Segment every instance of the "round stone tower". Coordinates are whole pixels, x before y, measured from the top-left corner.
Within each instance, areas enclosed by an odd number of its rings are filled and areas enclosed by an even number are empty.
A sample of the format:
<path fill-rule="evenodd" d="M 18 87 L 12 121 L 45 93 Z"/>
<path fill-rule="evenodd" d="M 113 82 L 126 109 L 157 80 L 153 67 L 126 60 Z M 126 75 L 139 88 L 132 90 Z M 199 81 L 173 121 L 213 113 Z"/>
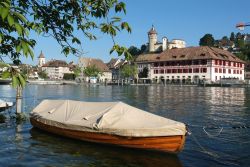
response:
<path fill-rule="evenodd" d="M 42 50 L 38 58 L 38 67 L 42 67 L 45 63 L 45 57 L 43 53 L 42 54 Z"/>
<path fill-rule="evenodd" d="M 154 52 L 155 50 L 155 45 L 157 42 L 157 33 L 153 25 L 152 26 L 152 27 L 148 33 L 149 45 L 149 52 Z"/>

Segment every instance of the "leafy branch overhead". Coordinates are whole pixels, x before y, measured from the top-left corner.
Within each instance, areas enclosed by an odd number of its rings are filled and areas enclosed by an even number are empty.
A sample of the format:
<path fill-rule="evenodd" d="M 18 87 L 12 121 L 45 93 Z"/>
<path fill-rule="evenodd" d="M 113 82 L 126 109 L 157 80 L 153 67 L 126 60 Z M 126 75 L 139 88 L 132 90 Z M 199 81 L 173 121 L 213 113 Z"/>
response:
<path fill-rule="evenodd" d="M 11 78 L 12 80 L 12 87 L 16 88 L 19 87 L 23 87 L 21 88 L 25 87 L 26 83 L 26 76 L 23 74 L 19 72 L 21 71 L 17 68 L 11 66 L 7 64 L 5 64 L 1 63 L 6 67 L 6 69 L 2 74 L 2 78 L 4 79 Z"/>
<path fill-rule="evenodd" d="M 62 48 L 62 52 L 66 55 L 70 53 L 75 54 L 79 53 L 78 49 L 82 43 L 82 39 L 94 40 L 98 38 L 93 34 L 94 30 L 99 30 L 105 34 L 111 35 L 112 39 L 116 36 L 118 32 L 124 30 L 131 33 L 131 29 L 128 23 L 123 21 L 120 17 L 114 16 L 110 19 L 108 14 L 112 13 L 117 14 L 121 12 L 126 14 L 126 7 L 125 3 L 114 0 L 68 0 L 64 1 L 52 0 L 41 1 L 31 0 L 1 0 L 0 5 L 0 45 L 1 43 L 0 53 L 10 56 L 13 61 L 18 61 L 22 53 L 26 56 L 34 57 L 32 49 L 36 45 L 36 40 L 30 39 L 29 35 L 31 31 L 44 36 L 53 36 L 55 39 Z M 126 58 L 130 56 L 124 47 L 117 45 L 114 41 L 114 46 L 112 50 L 117 52 L 119 55 L 124 54 Z"/>

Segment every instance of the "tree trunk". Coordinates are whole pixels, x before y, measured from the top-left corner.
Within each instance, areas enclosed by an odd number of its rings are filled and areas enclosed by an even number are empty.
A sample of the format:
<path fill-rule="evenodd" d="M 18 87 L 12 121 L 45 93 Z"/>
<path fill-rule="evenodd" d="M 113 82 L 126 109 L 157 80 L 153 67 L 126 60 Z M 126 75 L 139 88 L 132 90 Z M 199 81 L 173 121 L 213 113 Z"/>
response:
<path fill-rule="evenodd" d="M 16 99 L 16 114 L 20 114 L 21 113 L 22 103 L 22 87 L 21 86 L 17 86 Z"/>

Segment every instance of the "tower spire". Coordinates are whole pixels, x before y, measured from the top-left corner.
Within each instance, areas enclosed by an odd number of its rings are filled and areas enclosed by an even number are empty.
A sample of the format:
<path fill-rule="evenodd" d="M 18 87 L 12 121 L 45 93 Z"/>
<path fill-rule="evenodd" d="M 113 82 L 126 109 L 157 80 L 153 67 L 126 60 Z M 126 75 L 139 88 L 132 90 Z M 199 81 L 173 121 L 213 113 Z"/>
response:
<path fill-rule="evenodd" d="M 149 52 L 154 52 L 155 50 L 155 45 L 157 42 L 157 33 L 155 28 L 153 24 L 152 23 L 152 27 L 148 33 L 149 45 Z"/>

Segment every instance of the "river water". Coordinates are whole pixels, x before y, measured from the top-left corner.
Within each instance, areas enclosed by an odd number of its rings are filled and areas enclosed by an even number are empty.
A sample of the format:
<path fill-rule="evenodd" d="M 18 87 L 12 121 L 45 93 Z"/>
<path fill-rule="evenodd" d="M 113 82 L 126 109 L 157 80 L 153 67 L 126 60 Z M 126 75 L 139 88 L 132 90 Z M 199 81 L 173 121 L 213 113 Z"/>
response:
<path fill-rule="evenodd" d="M 5 123 L 0 125 L 0 166 L 86 166 L 90 167 L 103 166 L 108 167 L 112 166 L 117 167 L 150 167 L 148 166 L 159 167 L 167 166 L 176 167 L 211 167 L 222 167 L 227 166 L 238 167 L 245 167 L 250 166 L 250 128 L 240 128 L 250 125 L 250 88 L 201 87 L 173 86 L 85 86 L 81 85 L 77 86 L 69 85 L 29 85 L 24 89 L 23 96 L 23 110 L 27 116 L 31 110 L 44 99 L 71 99 L 85 101 L 122 101 L 139 108 L 168 118 L 183 122 L 189 125 L 189 130 L 192 134 L 187 136 L 186 143 L 183 151 L 177 155 L 148 151 L 144 151 L 114 147 L 68 139 L 43 132 L 32 127 L 29 121 L 18 124 L 11 118 Z M 0 85 L 0 99 L 15 101 L 15 90 L 8 86 Z M 4 113 L 8 117 L 12 116 L 14 112 L 14 108 Z"/>

